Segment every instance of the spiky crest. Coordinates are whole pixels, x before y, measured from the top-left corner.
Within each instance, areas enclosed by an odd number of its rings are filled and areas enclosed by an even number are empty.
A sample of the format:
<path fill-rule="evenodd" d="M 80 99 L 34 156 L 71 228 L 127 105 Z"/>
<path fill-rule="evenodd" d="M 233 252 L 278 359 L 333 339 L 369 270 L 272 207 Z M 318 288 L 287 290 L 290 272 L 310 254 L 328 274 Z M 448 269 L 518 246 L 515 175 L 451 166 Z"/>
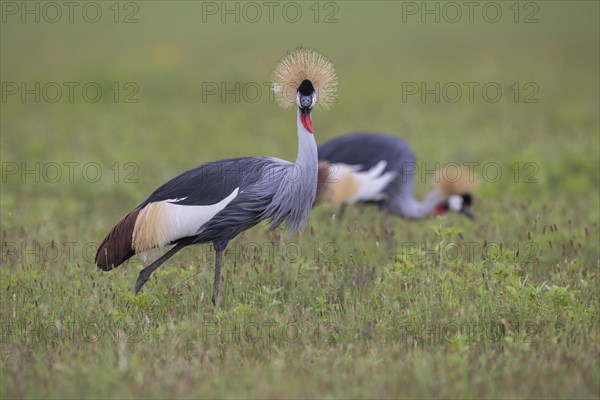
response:
<path fill-rule="evenodd" d="M 473 172 L 466 168 L 456 163 L 451 163 L 440 169 L 436 174 L 435 185 L 444 195 L 446 197 L 456 194 L 461 195 L 472 193 L 478 188 L 479 184 Z"/>
<path fill-rule="evenodd" d="M 297 92 L 304 80 L 309 80 L 314 87 L 317 95 L 317 104 L 320 104 L 323 108 L 328 109 L 336 100 L 338 89 L 337 77 L 332 64 L 328 58 L 315 50 L 298 47 L 293 51 L 284 56 L 275 68 L 273 75 L 273 89 L 279 104 L 284 108 L 288 108 L 296 104 L 296 96 Z"/>

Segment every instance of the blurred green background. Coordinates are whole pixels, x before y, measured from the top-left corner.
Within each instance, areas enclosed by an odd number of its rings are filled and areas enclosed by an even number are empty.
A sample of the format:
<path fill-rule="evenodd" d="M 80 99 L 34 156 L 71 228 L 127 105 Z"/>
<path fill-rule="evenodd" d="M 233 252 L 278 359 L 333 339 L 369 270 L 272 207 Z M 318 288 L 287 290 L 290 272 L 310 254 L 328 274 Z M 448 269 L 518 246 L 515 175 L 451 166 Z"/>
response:
<path fill-rule="evenodd" d="M 2 166 L 0 205 L 2 243 L 99 242 L 110 227 L 169 177 L 207 161 L 244 155 L 267 155 L 294 160 L 297 149 L 294 111 L 279 109 L 267 87 L 275 63 L 295 46 L 315 47 L 333 61 L 339 78 L 339 102 L 329 111 L 318 109 L 313 118 L 317 143 L 353 130 L 398 134 L 413 147 L 419 160 L 432 170 L 438 162 L 476 162 L 501 166 L 501 176 L 475 169 L 483 182 L 474 202 L 479 217 L 473 224 L 452 217 L 446 222 L 457 226 L 466 238 L 512 244 L 536 236 L 544 250 L 542 267 L 514 272 L 524 279 L 530 275 L 537 286 L 552 278 L 552 267 L 566 261 L 565 247 L 550 244 L 541 227 L 559 224 L 562 241 L 580 243 L 569 274 L 554 276 L 557 286 L 573 288 L 582 280 L 592 282 L 569 299 L 580 305 L 598 304 L 598 220 L 600 219 L 599 3 L 594 1 L 476 2 L 471 22 L 464 2 L 344 1 L 344 2 L 275 2 L 271 23 L 268 6 L 262 2 L 135 1 L 135 2 L 78 2 L 71 22 L 63 5 L 57 23 L 45 21 L 57 15 L 42 2 L 2 2 L 0 158 Z M 490 388 L 468 384 L 473 380 L 450 379 L 429 392 L 426 383 L 437 381 L 435 376 L 400 388 L 386 380 L 361 391 L 357 375 L 375 373 L 377 366 L 396 365 L 387 358 L 386 342 L 376 341 L 359 355 L 345 347 L 348 357 L 322 352 L 290 353 L 308 363 L 326 366 L 340 380 L 319 381 L 310 390 L 303 384 L 313 372 L 297 373 L 293 362 L 275 350 L 289 370 L 253 374 L 270 362 L 244 348 L 232 359 L 244 365 L 245 381 L 236 387 L 218 380 L 219 368 L 235 375 L 235 363 L 228 363 L 221 348 L 222 367 L 214 360 L 211 380 L 185 383 L 179 391 L 168 385 L 154 394 L 199 396 L 186 390 L 202 387 L 214 396 L 253 395 L 597 396 L 598 313 L 584 318 L 579 360 L 546 359 L 550 368 L 537 374 L 529 349 L 514 350 L 519 363 L 488 376 Z M 77 299 L 83 291 L 105 291 L 115 284 L 116 293 L 125 293 L 138 271 L 133 265 L 99 276 L 89 260 L 61 260 L 58 264 L 4 256 L 1 317 L 9 318 L 10 296 L 25 293 L 38 302 L 59 301 L 46 298 L 23 278 L 38 270 L 63 297 Z M 94 381 L 94 372 L 59 372 L 55 385 L 44 375 L 43 364 L 61 357 L 55 348 L 36 348 L 34 358 L 26 358 L 28 344 L 18 343 L 3 353 L 3 395 L 63 394 L 60 384 L 71 384 L 67 392 L 74 396 L 86 392 L 74 380 L 84 384 Z M 377 211 L 357 208 L 349 214 L 349 227 L 337 238 L 329 218 L 336 209 L 325 207 L 310 216 L 309 238 L 325 243 L 338 240 L 340 259 L 347 261 L 348 253 L 373 263 L 375 272 L 393 266 L 372 239 L 383 235 L 379 228 L 368 228 Z M 146 309 L 142 314 L 151 316 L 157 352 L 169 349 L 164 328 L 177 337 L 193 332 L 194 320 L 168 310 L 159 316 Z M 314 299 L 310 291 L 336 284 L 318 277 L 304 278 L 304 304 L 295 291 L 284 289 L 275 310 L 253 302 L 256 313 L 286 315 L 296 300 L 309 309 Z M 411 362 L 397 367 L 426 373 L 432 365 L 485 369 L 486 362 L 463 364 L 446 356 L 446 349 L 408 358 Z M 118 373 L 99 377 L 95 395 L 147 395 L 147 376 L 128 389 L 118 383 Z M 439 224 L 435 219 L 419 224 L 395 222 L 395 238 L 411 237 L 433 244 L 438 238 L 431 229 Z M 465 89 L 457 102 L 448 101 L 454 92 L 441 93 L 437 103 L 434 96 L 406 95 L 407 85 L 455 84 Z M 73 365 L 91 363 L 97 355 L 103 368 L 111 369 L 121 351 L 115 344 L 93 350 L 87 346 Z M 55 82 L 63 88 L 61 99 L 53 103 L 53 92 L 41 93 L 39 103 L 29 94 L 22 102 L 20 87 Z M 239 316 L 245 301 L 225 289 L 224 319 Z M 237 293 L 268 286 L 269 274 L 259 269 Z M 51 317 L 71 306 L 56 305 L 42 312 L 34 307 L 22 312 L 34 318 Z M 81 89 L 87 82 L 100 86 L 103 96 L 96 102 L 86 101 Z M 503 90 L 498 102 L 487 102 L 480 88 L 492 82 Z M 84 296 L 76 312 L 89 315 L 107 310 Z M 111 290 L 111 313 L 136 313 L 122 310 L 125 299 Z M 176 262 L 194 271 L 198 264 L 191 249 Z M 293 375 L 288 392 L 269 377 Z M 206 299 L 195 298 L 196 314 L 212 312 Z M 215 86 L 240 87 L 236 94 L 206 92 Z M 208 290 L 212 265 L 195 278 Z M 421 199 L 430 187 L 430 182 L 418 178 L 416 192 Z M 517 381 L 538 383 L 512 392 L 505 383 Z M 411 310 L 398 287 L 396 310 Z M 472 103 L 467 96 L 465 82 L 477 82 Z M 64 82 L 77 82 L 71 103 Z M 558 371 L 569 371 L 563 381 L 549 379 Z M 387 318 L 374 297 L 378 321 Z M 266 240 L 261 229 L 248 234 L 257 240 Z M 54 179 L 53 166 L 58 163 L 62 178 Z M 341 262 L 349 278 L 357 271 Z M 100 9 L 102 13 L 97 22 L 86 22 Z M 74 163 L 72 182 L 65 163 Z M 369 294 L 381 289 L 365 284 Z M 70 275 L 77 264 L 85 271 Z M 199 296 L 193 287 L 184 296 Z M 21 14 L 26 7 L 35 14 Z"/>
<path fill-rule="evenodd" d="M 469 22 L 467 8 L 461 7 L 463 17 L 456 23 L 446 22 L 453 17 L 453 10 L 438 2 L 439 15 L 421 15 L 426 6 L 435 10 L 435 4 L 407 2 L 418 9 L 414 16 L 405 2 L 294 3 L 292 8 L 283 3 L 273 9 L 273 23 L 269 23 L 268 8 L 259 3 L 262 16 L 256 23 L 245 22 L 254 19 L 253 8 L 237 2 L 155 2 L 120 3 L 118 19 L 135 18 L 137 23 L 114 23 L 114 5 L 101 3 L 102 17 L 97 23 L 86 23 L 82 6 L 74 9 L 73 23 L 68 22 L 66 11 L 58 23 L 44 23 L 44 16 L 52 18 L 52 9 L 40 10 L 41 23 L 32 23 L 34 16 L 6 15 L 2 28 L 2 81 L 27 84 L 55 82 L 63 87 L 62 99 L 53 104 L 43 100 L 36 104 L 30 94 L 22 104 L 20 94 L 8 95 L 2 105 L 2 162 L 26 162 L 29 169 L 36 162 L 98 162 L 104 177 L 95 185 L 80 177 L 74 184 L 35 184 L 7 174 L 2 197 L 2 216 L 6 223 L 9 210 L 16 220 L 31 223 L 53 217 L 53 213 L 66 207 L 85 208 L 70 211 L 88 215 L 120 195 L 126 198 L 120 211 L 124 211 L 164 180 L 195 165 L 220 158 L 245 155 L 271 155 L 287 159 L 296 157 L 294 114 L 277 108 L 267 88 L 273 66 L 285 52 L 299 45 L 317 48 L 332 59 L 339 75 L 339 102 L 331 112 L 318 112 L 315 116 L 318 142 L 355 129 L 398 134 L 413 146 L 420 160 L 429 164 L 451 161 L 500 162 L 504 180 L 483 190 L 484 195 L 541 195 L 589 199 L 581 207 L 597 208 L 598 176 L 598 5 L 593 2 L 540 2 L 536 9 L 520 4 L 518 20 L 537 19 L 537 23 L 516 23 L 513 3 L 499 3 L 503 14 L 498 23 L 485 22 L 484 3 L 473 10 L 473 23 Z M 435 83 L 456 83 L 464 89 L 459 101 L 451 104 L 452 90 L 436 104 L 434 96 L 407 95 L 403 102 L 403 85 L 423 82 L 431 89 Z M 128 185 L 108 179 L 113 163 L 139 165 L 139 184 Z M 536 162 L 539 184 L 515 183 L 509 167 L 514 163 Z M 104 93 L 99 103 L 87 103 L 81 91 L 87 82 L 97 83 Z M 488 82 L 497 83 L 504 91 L 498 103 L 486 102 L 481 88 Z M 465 82 L 478 82 L 473 103 L 469 102 Z M 78 82 L 70 104 L 64 82 Z M 523 86 L 532 81 L 539 90 L 530 97 L 538 103 L 524 103 L 534 89 Z M 238 96 L 221 92 L 221 84 L 230 89 L 239 84 Z M 139 100 L 137 104 L 123 103 L 135 87 L 140 90 L 130 98 Z M 302 12 L 297 24 L 285 21 L 294 17 L 295 6 Z M 217 95 L 202 91 L 215 84 L 220 85 Z M 16 204 L 27 197 L 27 211 Z M 238 8 L 239 14 L 220 13 Z M 514 82 L 520 90 L 515 100 Z M 315 7 L 320 13 L 315 24 Z"/>

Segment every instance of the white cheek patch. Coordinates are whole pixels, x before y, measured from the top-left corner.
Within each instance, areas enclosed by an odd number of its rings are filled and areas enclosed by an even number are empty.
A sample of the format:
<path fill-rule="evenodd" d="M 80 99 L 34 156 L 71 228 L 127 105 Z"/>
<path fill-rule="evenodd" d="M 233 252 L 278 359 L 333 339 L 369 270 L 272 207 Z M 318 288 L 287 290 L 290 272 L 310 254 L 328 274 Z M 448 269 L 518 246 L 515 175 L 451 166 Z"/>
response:
<path fill-rule="evenodd" d="M 457 195 L 453 195 L 448 198 L 448 206 L 450 210 L 456 212 L 460 212 L 462 209 L 464 200 L 462 196 Z"/>

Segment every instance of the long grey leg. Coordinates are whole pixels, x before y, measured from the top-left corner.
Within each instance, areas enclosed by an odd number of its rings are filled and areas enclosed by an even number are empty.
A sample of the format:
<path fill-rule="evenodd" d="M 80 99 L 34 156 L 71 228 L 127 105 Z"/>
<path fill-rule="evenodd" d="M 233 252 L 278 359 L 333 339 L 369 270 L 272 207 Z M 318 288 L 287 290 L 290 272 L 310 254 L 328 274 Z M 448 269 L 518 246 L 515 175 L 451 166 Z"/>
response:
<path fill-rule="evenodd" d="M 185 247 L 191 243 L 187 241 L 182 241 L 177 244 L 150 265 L 142 270 L 139 274 L 135 285 L 133 289 L 134 295 L 137 295 L 143 286 L 148 280 L 153 272 L 166 261 L 180 250 Z"/>
<path fill-rule="evenodd" d="M 338 225 L 341 225 L 345 212 L 347 208 L 347 204 L 345 203 L 343 203 L 340 207 L 338 215 Z"/>
<path fill-rule="evenodd" d="M 214 278 L 213 287 L 212 304 L 216 307 L 218 300 L 219 294 L 220 276 L 221 272 L 222 258 L 223 253 L 229 241 L 220 241 L 218 242 L 213 242 L 213 246 L 215 250 L 216 254 L 215 263 L 215 271 Z"/>

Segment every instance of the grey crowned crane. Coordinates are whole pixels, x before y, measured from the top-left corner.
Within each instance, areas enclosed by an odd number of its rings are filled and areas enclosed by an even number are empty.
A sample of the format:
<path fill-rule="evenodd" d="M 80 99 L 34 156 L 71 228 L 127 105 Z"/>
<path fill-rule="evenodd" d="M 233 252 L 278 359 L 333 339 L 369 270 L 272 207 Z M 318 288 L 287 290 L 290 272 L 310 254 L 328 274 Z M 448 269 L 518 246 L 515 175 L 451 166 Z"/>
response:
<path fill-rule="evenodd" d="M 140 272 L 133 290 L 136 295 L 155 270 L 176 253 L 188 245 L 212 242 L 216 253 L 212 301 L 215 306 L 219 295 L 220 274 L 223 253 L 229 241 L 242 232 L 265 220 L 269 220 L 269 229 L 274 229 L 285 221 L 290 233 L 300 231 L 306 223 L 316 194 L 318 170 L 317 147 L 313 133 L 312 112 L 317 102 L 325 108 L 334 101 L 337 85 L 335 72 L 328 58 L 313 50 L 298 48 L 281 59 L 274 72 L 274 89 L 280 105 L 286 107 L 297 106 L 298 155 L 294 163 L 271 157 L 249 157 L 226 159 L 201 165 L 179 175 L 162 185 L 114 226 L 99 246 L 95 260 L 98 267 L 105 271 L 115 268 L 136 254 L 149 250 L 174 245 L 171 249 Z"/>
<path fill-rule="evenodd" d="M 473 177 L 468 176 L 468 172 L 458 169 L 452 172 L 438 171 L 436 178 L 437 185 L 421 202 L 415 199 L 413 193 L 414 179 L 417 168 L 415 155 L 409 145 L 399 138 L 381 134 L 360 132 L 339 136 L 324 143 L 318 147 L 319 165 L 319 175 L 318 190 L 315 204 L 326 203 L 341 205 L 339 218 L 342 218 L 346 205 L 360 202 L 378 204 L 384 212 L 410 219 L 420 219 L 435 214 L 439 215 L 449 211 L 459 212 L 472 219 L 474 217 L 471 211 L 472 199 L 471 193 L 475 186 Z"/>

